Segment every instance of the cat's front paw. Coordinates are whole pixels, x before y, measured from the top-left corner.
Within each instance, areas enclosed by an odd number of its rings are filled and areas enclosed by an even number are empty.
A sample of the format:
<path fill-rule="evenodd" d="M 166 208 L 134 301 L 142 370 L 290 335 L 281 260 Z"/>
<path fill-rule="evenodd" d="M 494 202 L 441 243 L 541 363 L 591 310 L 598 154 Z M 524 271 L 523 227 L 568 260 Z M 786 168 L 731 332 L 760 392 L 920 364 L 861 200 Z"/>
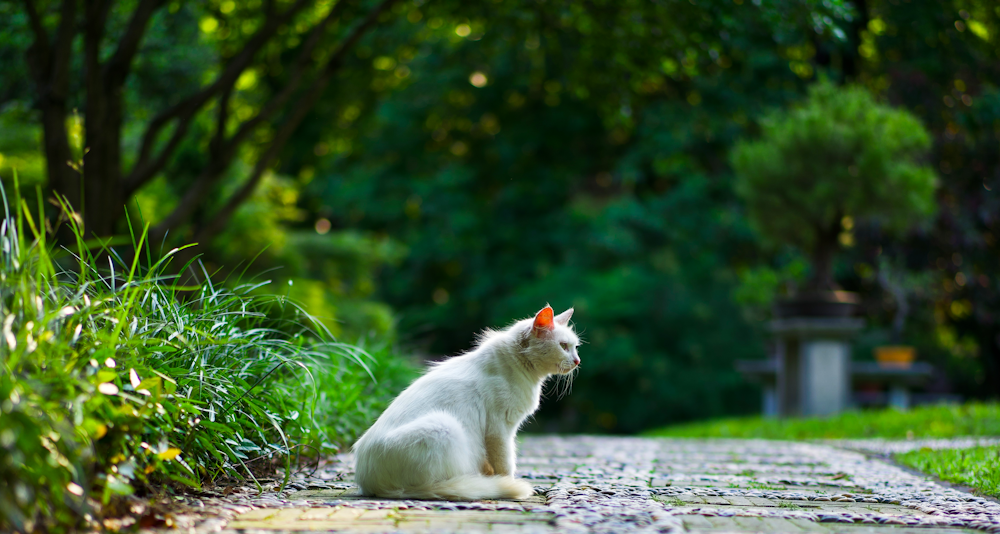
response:
<path fill-rule="evenodd" d="M 492 476 L 496 474 L 494 469 L 488 460 L 484 460 L 483 464 L 481 467 L 481 473 L 485 476 Z"/>

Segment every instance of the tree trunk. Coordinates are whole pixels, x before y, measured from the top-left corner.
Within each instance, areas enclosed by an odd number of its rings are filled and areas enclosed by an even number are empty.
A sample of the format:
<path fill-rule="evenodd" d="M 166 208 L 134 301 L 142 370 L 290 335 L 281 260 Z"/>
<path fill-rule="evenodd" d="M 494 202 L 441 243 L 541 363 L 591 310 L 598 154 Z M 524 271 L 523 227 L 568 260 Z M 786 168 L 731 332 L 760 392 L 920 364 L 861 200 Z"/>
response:
<path fill-rule="evenodd" d="M 857 13 L 855 18 L 849 26 L 849 43 L 848 52 L 842 56 L 842 69 L 844 74 L 845 82 L 850 83 L 856 81 L 860 75 L 863 60 L 858 53 L 858 49 L 862 41 L 861 33 L 866 30 L 870 19 L 866 0 L 854 0 L 853 3 Z"/>
<path fill-rule="evenodd" d="M 980 352 L 979 358 L 982 363 L 985 376 L 983 391 L 989 398 L 1000 399 L 1000 332 L 990 323 L 977 325 L 979 348 Z"/>
<path fill-rule="evenodd" d="M 292 69 L 291 78 L 254 118 L 244 121 L 233 135 L 227 137 L 228 99 L 233 86 L 258 55 L 298 13 L 312 5 L 311 0 L 298 0 L 282 11 L 273 11 L 244 47 L 229 60 L 214 82 L 154 117 L 146 129 L 138 157 L 127 177 L 123 171 L 121 148 L 125 81 L 151 18 L 167 0 L 138 0 L 112 55 L 106 59 L 106 26 L 113 2 L 105 0 L 82 2 L 82 25 L 77 14 L 78 0 L 63 0 L 60 7 L 61 15 L 55 38 L 51 43 L 44 21 L 33 0 L 23 0 L 35 40 L 27 55 L 39 96 L 38 105 L 42 113 L 50 188 L 83 215 L 85 237 L 108 237 L 118 232 L 127 200 L 166 166 L 191 124 L 206 105 L 215 99 L 219 104 L 218 129 L 212 142 L 211 157 L 195 184 L 182 198 L 179 207 L 150 234 L 159 237 L 187 222 L 204 201 L 211 187 L 225 174 L 239 148 L 260 125 L 272 120 L 296 95 L 300 96 L 285 122 L 292 131 L 307 113 L 343 62 L 346 54 L 397 0 L 382 0 L 350 31 L 324 65 L 315 65 L 315 48 L 331 23 L 342 20 L 345 10 L 362 9 L 357 2 L 338 2 L 325 18 L 314 26 Z M 69 82 L 69 64 L 77 31 L 82 31 L 83 43 L 85 137 L 82 176 L 66 163 L 72 159 L 65 125 Z M 197 234 L 209 241 L 228 221 L 233 212 L 249 197 L 267 166 L 272 163 L 289 136 L 285 133 L 267 147 L 267 156 L 247 182 Z M 157 147 L 158 134 L 170 124 L 174 130 L 162 147 Z M 316 74 L 306 95 L 299 95 L 302 84 L 308 82 L 310 69 Z M 73 235 L 61 235 L 59 239 L 73 239 Z"/>
<path fill-rule="evenodd" d="M 115 224 L 121 217 L 124 211 L 124 199 L 122 193 L 120 150 L 120 134 L 122 126 L 122 86 L 107 78 L 105 69 L 100 60 L 100 53 L 105 31 L 107 12 L 110 2 L 89 2 L 85 10 L 84 55 L 86 94 L 85 125 L 87 151 L 84 157 L 83 202 L 81 206 L 87 237 L 115 235 Z"/>
<path fill-rule="evenodd" d="M 812 271 L 805 289 L 805 293 L 815 294 L 831 292 L 839 289 L 834 279 L 833 272 L 833 261 L 838 248 L 839 220 L 827 229 L 818 231 L 817 240 L 811 255 Z"/>
<path fill-rule="evenodd" d="M 73 158 L 69 145 L 66 124 L 69 89 L 69 68 L 72 51 L 72 44 L 76 30 L 76 0 L 65 0 L 60 7 L 60 18 L 54 37 L 50 39 L 39 14 L 36 10 L 33 2 L 26 0 L 25 8 L 34 37 L 34 41 L 27 51 L 26 56 L 30 74 L 37 91 L 38 99 L 36 104 L 41 114 L 45 158 L 50 187 L 64 196 L 74 207 L 80 204 L 81 190 L 79 173 L 69 165 Z"/>
<path fill-rule="evenodd" d="M 40 103 L 43 131 L 45 157 L 50 188 L 62 195 L 76 210 L 79 206 L 81 197 L 81 176 L 70 164 L 72 156 L 69 146 L 66 125 L 67 114 L 65 97 L 60 98 L 49 94 L 41 97 L 45 102 Z"/>

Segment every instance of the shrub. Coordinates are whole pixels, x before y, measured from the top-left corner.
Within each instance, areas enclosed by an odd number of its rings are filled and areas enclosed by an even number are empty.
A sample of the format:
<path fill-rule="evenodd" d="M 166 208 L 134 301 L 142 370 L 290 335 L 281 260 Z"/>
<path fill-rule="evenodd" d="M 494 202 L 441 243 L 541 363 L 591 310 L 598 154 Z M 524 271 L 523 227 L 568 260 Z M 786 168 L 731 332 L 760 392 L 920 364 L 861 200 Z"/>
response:
<path fill-rule="evenodd" d="M 356 346 L 334 342 L 321 325 L 284 297 L 250 294 L 267 282 L 228 288 L 210 283 L 182 289 L 168 270 L 176 249 L 154 261 L 143 231 L 115 244 L 84 243 L 73 212 L 64 204 L 61 212 L 78 243 L 72 252 L 52 246 L 41 209 L 35 220 L 15 189 L 13 208 L 5 200 L 0 235 L 0 480 L 0 530 L 69 530 L 100 514 L 112 500 L 157 485 L 196 487 L 231 478 L 252 480 L 283 465 L 285 476 L 301 444 L 316 450 L 353 438 L 373 417 L 369 407 L 384 402 L 374 391 L 368 366 L 373 359 Z M 331 433 L 327 424 L 340 415 L 345 420 Z M 395 391 L 385 384 L 377 391 L 386 397 Z M 354 409 L 365 415 L 344 416 Z"/>

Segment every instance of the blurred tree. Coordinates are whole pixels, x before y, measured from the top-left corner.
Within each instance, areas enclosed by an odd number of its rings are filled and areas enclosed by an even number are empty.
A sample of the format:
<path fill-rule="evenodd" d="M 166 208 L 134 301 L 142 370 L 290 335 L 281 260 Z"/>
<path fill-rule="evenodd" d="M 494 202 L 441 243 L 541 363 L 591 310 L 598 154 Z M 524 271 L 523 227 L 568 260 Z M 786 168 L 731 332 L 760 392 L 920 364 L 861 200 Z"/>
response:
<path fill-rule="evenodd" d="M 859 31 L 860 43 L 854 51 L 861 66 L 857 79 L 893 104 L 910 110 L 921 118 L 934 140 L 929 162 L 942 177 L 937 195 L 937 215 L 931 228 L 909 234 L 904 240 L 890 240 L 877 227 L 858 230 L 852 269 L 845 270 L 845 281 L 861 289 L 877 284 L 874 279 L 857 276 L 884 256 L 916 273 L 924 273 L 933 281 L 912 305 L 913 315 L 906 325 L 906 335 L 921 351 L 921 356 L 945 369 L 964 395 L 1000 397 L 1000 262 L 1000 198 L 996 189 L 1000 186 L 1000 92 L 996 83 L 1000 78 L 1000 5 L 991 0 L 914 2 L 895 0 L 868 0 L 866 11 L 867 24 Z M 891 299 L 870 309 L 888 319 L 893 313 Z"/>
<path fill-rule="evenodd" d="M 208 139 L 207 156 L 171 213 L 158 223 L 153 237 L 162 237 L 167 231 L 189 221 L 195 211 L 206 204 L 213 190 L 248 144 L 254 147 L 253 167 L 236 190 L 195 229 L 193 240 L 205 243 L 223 229 L 237 208 L 246 200 L 343 65 L 349 51 L 388 13 L 395 0 L 322 2 L 309 0 L 217 1 L 182 11 L 180 2 L 141 0 L 127 7 L 109 0 L 92 2 L 25 0 L 18 18 L 33 39 L 25 54 L 35 90 L 34 101 L 41 114 L 49 186 L 83 211 L 84 226 L 91 235 L 108 236 L 115 232 L 129 198 L 166 168 L 192 130 L 205 129 L 202 138 Z M 146 35 L 177 20 L 188 26 L 176 29 L 192 38 L 209 40 L 219 63 L 201 71 L 195 85 L 168 96 L 169 105 L 141 119 L 127 109 L 129 98 L 128 84 L 135 68 L 161 67 L 152 76 L 164 77 L 170 70 L 156 46 L 143 46 Z M 77 90 L 82 107 L 84 140 L 82 167 L 66 164 L 74 160 L 67 132 L 67 117 Z M 143 128 L 135 154 L 122 154 L 125 127 Z M 268 76 L 269 84 L 258 84 L 258 79 L 277 70 L 282 76 Z M 78 88 L 73 77 L 82 72 L 83 84 Z M 214 113 L 214 119 L 197 122 L 206 113 Z"/>
<path fill-rule="evenodd" d="M 997 5 L 989 0 L 743 1 L 738 0 L 543 2 L 397 2 L 345 55 L 335 76 L 277 153 L 268 152 L 322 65 L 376 4 L 313 2 L 291 14 L 296 2 L 213 1 L 207 3 L 169 2 L 152 14 L 123 88 L 122 176 L 134 171 L 153 117 L 214 86 L 266 22 L 262 9 L 273 4 L 276 17 L 292 14 L 233 81 L 227 111 L 221 86 L 178 132 L 179 116 L 153 136 L 150 155 L 172 153 L 136 196 L 143 215 L 187 239 L 202 239 L 270 153 L 259 182 L 206 252 L 229 265 L 271 243 L 257 267 L 288 266 L 289 292 L 337 319 L 374 297 L 390 302 L 407 337 L 438 356 L 467 348 L 476 330 L 531 313 L 547 300 L 558 306 L 578 305 L 577 320 L 589 341 L 574 394 L 556 407 L 576 416 L 575 429 L 626 431 L 670 421 L 755 410 L 730 362 L 764 355 L 759 319 L 738 303 L 765 301 L 781 283 L 775 272 L 800 273 L 802 264 L 788 248 L 764 249 L 747 222 L 726 155 L 769 111 L 799 101 L 817 77 L 866 86 L 874 95 L 919 116 L 934 138 L 930 159 L 942 176 L 936 225 L 894 241 L 877 225 L 856 221 L 851 245 L 835 264 L 835 280 L 872 296 L 869 309 L 891 316 L 891 304 L 882 304 L 873 274 L 880 253 L 901 256 L 897 264 L 935 276 L 935 286 L 919 294 L 904 336 L 942 363 L 992 385 L 1000 355 L 995 205 L 996 155 Z M 5 73 L 0 99 L 26 100 L 30 95 L 23 53 L 33 38 L 26 9 L 20 3 L 0 2 L 0 66 Z M 290 86 L 310 32 L 332 8 L 345 10 L 330 22 L 296 92 L 245 138 L 219 176 L 205 181 L 219 153 L 219 116 L 228 123 L 223 138 L 230 139 Z M 24 141 L 37 133 L 19 126 L 30 115 L 13 103 L 4 110 L 0 152 L 23 167 L 33 160 Z M 69 110 L 86 111 L 84 32 L 77 32 L 66 101 L 71 159 L 78 122 Z M 139 2 L 111 8 L 100 63 L 107 66 Z M 57 42 L 61 2 L 41 2 L 37 10 L 51 41 Z M 361 324 L 380 332 L 392 320 L 384 306 L 365 313 Z"/>
<path fill-rule="evenodd" d="M 739 178 L 736 190 L 747 203 L 749 218 L 762 235 L 775 242 L 792 244 L 807 253 L 812 261 L 812 273 L 804 291 L 814 293 L 837 289 L 833 273 L 833 261 L 843 229 L 851 230 L 855 221 L 873 222 L 888 232 L 901 232 L 934 212 L 935 173 L 921 161 L 930 145 L 929 136 L 917 118 L 905 111 L 877 104 L 866 89 L 858 87 L 837 87 L 829 83 L 817 83 L 810 88 L 808 99 L 792 109 L 772 114 L 762 120 L 761 139 L 736 143 L 731 160 Z"/>
<path fill-rule="evenodd" d="M 831 26 L 812 26 L 811 9 L 824 10 L 821 4 L 790 2 L 759 7 L 721 2 L 698 3 L 600 2 L 581 7 L 539 3 L 528 9 L 510 5 L 468 4 L 446 16 L 435 3 L 419 10 L 427 22 L 417 47 L 382 59 L 371 84 L 392 91 L 373 101 L 356 96 L 332 128 L 309 121 L 296 137 L 284 172 L 306 174 L 311 180 L 301 203 L 317 223 L 325 219 L 335 228 L 358 228 L 393 236 L 407 245 L 410 253 L 399 266 L 384 270 L 379 293 L 400 312 L 400 330 L 435 356 L 466 350 L 478 330 L 527 315 L 548 301 L 558 308 L 577 306 L 574 318 L 584 332 L 583 365 L 571 396 L 547 410 L 566 410 L 566 429 L 627 432 L 671 421 L 754 411 L 756 395 L 732 368 L 734 359 L 763 357 L 763 339 L 730 296 L 737 281 L 733 267 L 757 261 L 756 242 L 745 222 L 723 154 L 762 111 L 800 96 L 812 74 L 791 70 L 782 50 L 814 34 L 837 41 L 836 25 L 847 13 L 821 10 Z"/>

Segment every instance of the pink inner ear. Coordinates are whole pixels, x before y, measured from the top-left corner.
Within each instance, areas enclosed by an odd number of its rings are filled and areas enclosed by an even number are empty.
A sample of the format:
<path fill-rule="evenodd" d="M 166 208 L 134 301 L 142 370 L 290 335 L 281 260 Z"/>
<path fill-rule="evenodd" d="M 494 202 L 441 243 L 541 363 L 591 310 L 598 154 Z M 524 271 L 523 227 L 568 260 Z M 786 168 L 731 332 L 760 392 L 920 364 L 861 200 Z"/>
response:
<path fill-rule="evenodd" d="M 553 309 L 549 306 L 547 306 L 536 314 L 533 325 L 534 329 L 545 329 L 550 330 L 554 329 L 553 314 Z"/>

